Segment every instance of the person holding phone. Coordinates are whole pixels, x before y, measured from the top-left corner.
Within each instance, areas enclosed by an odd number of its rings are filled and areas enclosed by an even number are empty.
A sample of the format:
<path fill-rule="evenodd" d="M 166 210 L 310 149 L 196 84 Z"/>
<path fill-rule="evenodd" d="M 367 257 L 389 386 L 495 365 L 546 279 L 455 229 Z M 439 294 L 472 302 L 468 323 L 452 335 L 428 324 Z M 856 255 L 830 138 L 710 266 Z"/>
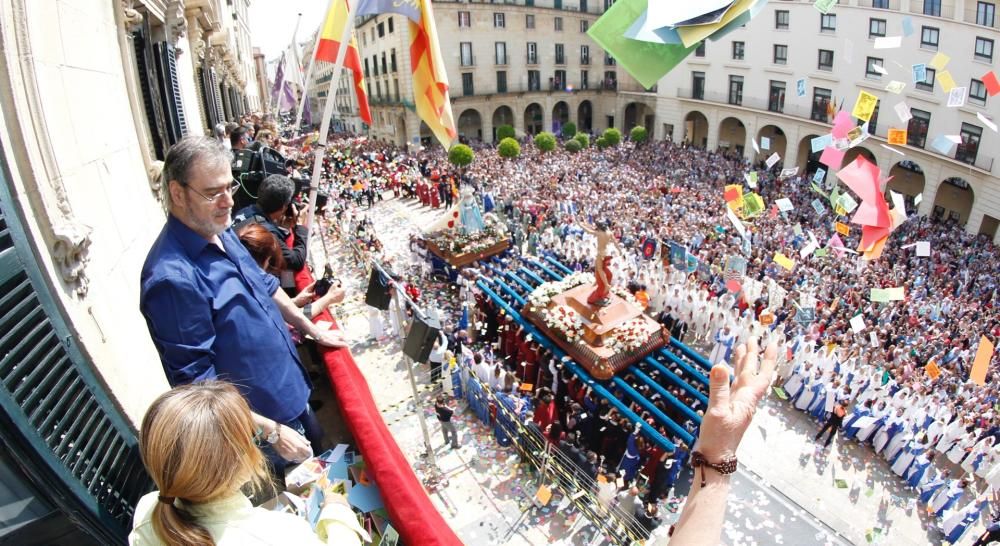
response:
<path fill-rule="evenodd" d="M 306 209 L 299 210 L 293 202 L 295 183 L 284 175 L 271 174 L 259 185 L 256 203 L 237 212 L 234 216 L 234 230 L 238 232 L 247 225 L 257 223 L 265 227 L 276 238 L 285 265 L 278 276 L 283 290 L 294 292 L 295 285 L 294 276 L 305 267 L 306 261 L 308 234 L 302 222 Z"/>

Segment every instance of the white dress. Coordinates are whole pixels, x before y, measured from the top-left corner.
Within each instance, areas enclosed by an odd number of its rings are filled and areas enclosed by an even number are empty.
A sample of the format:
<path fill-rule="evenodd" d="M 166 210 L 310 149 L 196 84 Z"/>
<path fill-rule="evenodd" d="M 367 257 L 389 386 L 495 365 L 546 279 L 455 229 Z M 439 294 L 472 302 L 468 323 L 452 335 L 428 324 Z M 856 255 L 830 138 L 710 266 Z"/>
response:
<path fill-rule="evenodd" d="M 929 512 L 936 512 L 944 506 L 950 497 L 962 491 L 962 487 L 960 487 L 960 480 L 956 479 L 949 480 L 949 485 L 938 490 L 930 500 L 929 505 Z"/>
<path fill-rule="evenodd" d="M 973 446 L 975 439 L 973 433 L 968 433 L 968 434 L 955 443 L 953 447 L 947 452 L 947 456 L 950 461 L 955 464 L 959 464 L 966 455 L 967 453 L 966 449 Z"/>

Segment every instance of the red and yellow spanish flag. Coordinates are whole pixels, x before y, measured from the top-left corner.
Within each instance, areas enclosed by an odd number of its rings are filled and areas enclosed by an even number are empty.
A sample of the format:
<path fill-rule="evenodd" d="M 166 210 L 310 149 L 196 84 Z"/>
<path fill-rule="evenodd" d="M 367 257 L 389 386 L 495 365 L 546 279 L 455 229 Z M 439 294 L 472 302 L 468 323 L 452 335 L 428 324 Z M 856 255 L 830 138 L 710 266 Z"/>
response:
<path fill-rule="evenodd" d="M 409 21 L 410 51 L 410 60 L 414 92 L 414 104 L 417 115 L 423 120 L 446 149 L 457 141 L 457 131 L 450 104 L 449 88 L 445 66 L 441 54 L 432 7 L 430 0 L 356 0 L 356 16 L 372 15 L 383 13 L 398 13 L 405 16 Z"/>
<path fill-rule="evenodd" d="M 316 60 L 335 63 L 348 14 L 348 0 L 333 0 L 331 4 L 325 20 L 320 30 L 319 41 L 315 52 Z M 355 37 L 352 30 L 350 43 L 344 58 L 344 68 L 352 71 L 359 108 L 360 116 L 368 125 L 372 125 L 372 118 L 359 55 Z M 327 101 L 335 98 L 327 96 Z"/>

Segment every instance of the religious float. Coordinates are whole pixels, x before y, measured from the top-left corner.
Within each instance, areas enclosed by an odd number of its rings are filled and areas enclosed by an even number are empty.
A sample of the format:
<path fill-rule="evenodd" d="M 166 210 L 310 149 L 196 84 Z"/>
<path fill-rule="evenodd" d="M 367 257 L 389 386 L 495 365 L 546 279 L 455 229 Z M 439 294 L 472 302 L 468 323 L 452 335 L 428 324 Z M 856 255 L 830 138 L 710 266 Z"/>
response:
<path fill-rule="evenodd" d="M 492 214 L 482 215 L 470 186 L 463 186 L 458 203 L 437 221 L 426 229 L 423 239 L 429 251 L 452 267 L 461 268 L 506 251 L 511 245 L 503 223 Z"/>
<path fill-rule="evenodd" d="M 536 326 L 578 363 L 584 366 L 593 377 L 600 380 L 610 379 L 613 375 L 669 343 L 669 333 L 656 321 L 644 314 L 641 307 L 632 294 L 611 284 L 610 256 L 606 255 L 607 243 L 617 244 L 605 225 L 594 227 L 583 225 L 584 230 L 598 237 L 598 250 L 595 273 L 579 272 L 568 276 L 557 282 L 544 283 L 531 292 L 521 314 Z"/>

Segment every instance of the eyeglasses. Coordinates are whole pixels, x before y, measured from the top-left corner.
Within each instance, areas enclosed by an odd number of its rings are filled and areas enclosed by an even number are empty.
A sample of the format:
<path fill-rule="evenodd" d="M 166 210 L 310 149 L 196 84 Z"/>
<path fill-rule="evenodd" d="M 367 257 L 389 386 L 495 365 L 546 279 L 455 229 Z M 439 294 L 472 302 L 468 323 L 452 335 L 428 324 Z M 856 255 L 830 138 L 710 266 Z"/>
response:
<path fill-rule="evenodd" d="M 188 189 L 189 189 L 205 199 L 208 203 L 213 203 L 224 195 L 232 195 L 241 187 L 241 183 L 234 179 L 228 187 L 210 196 L 206 195 L 190 186 L 183 186 Z"/>

